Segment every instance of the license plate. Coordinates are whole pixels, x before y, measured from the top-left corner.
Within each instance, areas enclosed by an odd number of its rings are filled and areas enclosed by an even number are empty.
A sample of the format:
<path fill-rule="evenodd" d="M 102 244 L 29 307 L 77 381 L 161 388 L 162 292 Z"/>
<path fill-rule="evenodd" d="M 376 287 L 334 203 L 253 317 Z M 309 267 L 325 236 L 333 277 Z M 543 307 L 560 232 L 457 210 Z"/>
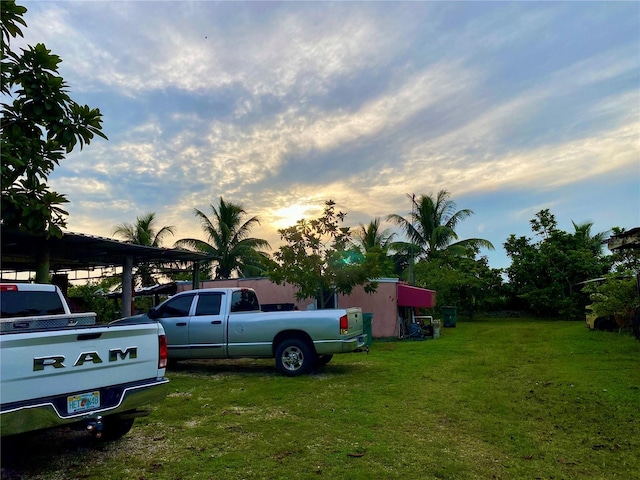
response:
<path fill-rule="evenodd" d="M 69 414 L 92 410 L 100 407 L 100 392 L 98 391 L 83 393 L 67 397 L 67 409 Z"/>

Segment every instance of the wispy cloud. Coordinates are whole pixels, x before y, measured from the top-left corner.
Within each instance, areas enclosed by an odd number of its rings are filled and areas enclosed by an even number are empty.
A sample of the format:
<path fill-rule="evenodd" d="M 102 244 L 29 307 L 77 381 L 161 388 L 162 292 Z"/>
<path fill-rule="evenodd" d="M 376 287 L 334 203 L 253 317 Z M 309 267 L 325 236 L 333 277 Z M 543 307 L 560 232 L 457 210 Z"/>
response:
<path fill-rule="evenodd" d="M 86 149 L 69 155 L 50 178 L 56 189 L 69 195 L 70 228 L 107 235 L 114 225 L 154 210 L 161 222 L 177 226 L 177 237 L 199 236 L 193 208 L 205 209 L 220 196 L 240 204 L 263 220 L 259 232 L 277 245 L 277 231 L 297 215 L 318 215 L 326 198 L 335 199 L 353 224 L 408 210 L 407 193 L 432 193 L 445 188 L 456 198 L 475 200 L 491 214 L 460 202 L 460 207 L 476 209 L 478 225 L 468 226 L 475 232 L 482 230 L 498 246 L 511 231 L 529 227 L 523 219 L 542 204 L 580 216 L 579 208 L 590 214 L 623 192 L 640 205 L 640 54 L 640 21 L 633 3 L 583 3 L 367 2 L 28 2 L 28 43 L 43 42 L 63 58 L 62 73 L 82 102 L 102 109 L 109 142 L 97 140 Z M 603 214 L 594 221 L 640 224 L 638 212 L 621 209 L 617 201 L 615 218 Z M 603 186 L 597 208 L 583 204 L 582 190 L 597 183 Z"/>

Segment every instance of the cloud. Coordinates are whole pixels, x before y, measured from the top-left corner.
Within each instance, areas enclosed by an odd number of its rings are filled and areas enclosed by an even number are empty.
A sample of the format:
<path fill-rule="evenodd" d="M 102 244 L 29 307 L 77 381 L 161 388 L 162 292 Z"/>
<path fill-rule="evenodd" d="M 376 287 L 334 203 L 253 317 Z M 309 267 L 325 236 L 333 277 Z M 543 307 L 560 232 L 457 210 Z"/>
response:
<path fill-rule="evenodd" d="M 541 204 L 571 212 L 567 203 L 582 197 L 576 191 L 597 181 L 607 185 L 602 196 L 613 197 L 616 181 L 631 189 L 638 182 L 640 111 L 637 8 L 630 4 L 561 4 L 422 2 L 268 2 L 28 2 L 28 40 L 42 41 L 63 59 L 63 75 L 82 102 L 102 109 L 109 141 L 95 140 L 87 149 L 69 155 L 51 177 L 57 189 L 70 197 L 71 226 L 102 233 L 147 211 L 156 211 L 161 223 L 177 226 L 177 237 L 200 236 L 193 208 L 205 210 L 221 196 L 263 219 L 258 233 L 277 245 L 277 230 L 300 215 L 318 216 L 326 199 L 336 200 L 352 225 L 409 209 L 406 193 L 427 194 L 447 188 L 454 198 L 472 199 L 492 213 L 472 228 L 494 235 L 515 212 L 536 212 Z M 504 238 L 490 238 L 497 246 Z"/>

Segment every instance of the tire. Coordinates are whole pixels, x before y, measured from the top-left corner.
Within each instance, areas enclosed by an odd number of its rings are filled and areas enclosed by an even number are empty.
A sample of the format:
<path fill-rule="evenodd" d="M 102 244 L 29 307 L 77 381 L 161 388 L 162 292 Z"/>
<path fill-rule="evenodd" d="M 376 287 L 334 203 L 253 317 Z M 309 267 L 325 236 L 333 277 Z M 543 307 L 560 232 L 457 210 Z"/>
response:
<path fill-rule="evenodd" d="M 611 315 L 606 317 L 601 317 L 597 318 L 594 322 L 594 326 L 596 330 L 599 330 L 611 332 L 615 331 L 617 329 L 617 325 L 614 318 Z"/>
<path fill-rule="evenodd" d="M 290 377 L 301 375 L 310 372 L 314 365 L 316 360 L 316 355 L 312 348 L 305 341 L 295 338 L 283 340 L 277 347 L 275 360 L 277 369 L 283 374 Z"/>
<path fill-rule="evenodd" d="M 105 417 L 103 420 L 103 427 L 101 432 L 100 441 L 113 441 L 118 439 L 127 434 L 131 429 L 135 419 L 131 418 Z"/>
<path fill-rule="evenodd" d="M 317 365 L 319 366 L 323 366 L 329 363 L 333 357 L 333 355 L 319 355 L 317 359 Z"/>

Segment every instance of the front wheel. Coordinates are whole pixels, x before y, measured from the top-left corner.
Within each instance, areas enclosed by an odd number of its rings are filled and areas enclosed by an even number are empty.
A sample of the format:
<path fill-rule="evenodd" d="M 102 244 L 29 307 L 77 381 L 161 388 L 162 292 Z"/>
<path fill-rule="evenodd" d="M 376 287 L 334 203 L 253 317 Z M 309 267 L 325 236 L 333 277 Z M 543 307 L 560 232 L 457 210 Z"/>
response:
<path fill-rule="evenodd" d="M 307 373 L 311 370 L 315 362 L 315 353 L 311 347 L 305 342 L 299 339 L 293 338 L 282 341 L 279 345 L 276 351 L 276 355 L 275 359 L 278 370 L 284 375 L 293 377 Z"/>

